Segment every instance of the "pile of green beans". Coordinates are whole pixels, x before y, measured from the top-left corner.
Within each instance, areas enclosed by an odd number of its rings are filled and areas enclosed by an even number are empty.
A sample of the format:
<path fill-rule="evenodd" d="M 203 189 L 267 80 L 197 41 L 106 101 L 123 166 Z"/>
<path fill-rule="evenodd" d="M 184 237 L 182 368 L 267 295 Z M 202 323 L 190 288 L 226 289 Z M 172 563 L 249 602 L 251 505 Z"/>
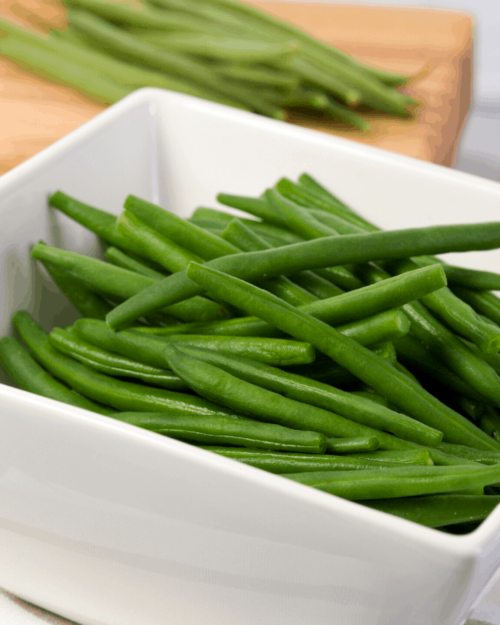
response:
<path fill-rule="evenodd" d="M 72 326 L 44 331 L 30 314 L 19 310 L 12 319 L 19 341 L 11 336 L 0 339 L 0 365 L 15 384 L 24 390 L 183 442 L 330 494 L 356 501 L 375 510 L 446 531 L 469 531 L 479 524 L 499 502 L 500 466 L 500 299 L 490 291 L 500 285 L 500 275 L 453 267 L 429 254 L 500 248 L 500 223 L 473 224 L 384 232 L 364 219 L 306 173 L 296 182 L 283 178 L 257 198 L 220 193 L 218 201 L 247 213 L 249 218 L 238 219 L 216 209 L 198 208 L 190 219 L 183 219 L 134 195 L 127 197 L 119 217 L 58 191 L 49 198 L 50 205 L 99 236 L 106 247 L 106 262 L 36 242 L 31 257 L 40 261 L 79 315 Z"/>
<path fill-rule="evenodd" d="M 362 64 L 336 48 L 319 41 L 297 28 L 239 0 L 146 0 L 142 2 L 126 0 L 64 0 L 67 10 L 68 28 L 50 31 L 48 36 L 15 25 L 9 20 L 0 20 L 0 53 L 35 72 L 78 89 L 88 96 L 106 104 L 115 102 L 136 89 L 149 86 L 172 90 L 282 120 L 290 108 L 310 109 L 324 116 L 365 131 L 369 129 L 369 123 L 355 110 L 360 107 L 368 107 L 396 116 L 409 116 L 416 101 L 396 89 L 405 85 L 407 77 L 390 73 Z"/>

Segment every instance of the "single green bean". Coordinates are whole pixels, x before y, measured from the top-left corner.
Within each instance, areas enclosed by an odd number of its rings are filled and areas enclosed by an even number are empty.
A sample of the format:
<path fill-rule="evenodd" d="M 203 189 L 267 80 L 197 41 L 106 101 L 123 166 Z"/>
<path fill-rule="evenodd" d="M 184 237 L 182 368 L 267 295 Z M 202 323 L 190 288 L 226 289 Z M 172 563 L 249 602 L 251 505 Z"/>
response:
<path fill-rule="evenodd" d="M 158 281 L 155 279 L 122 269 L 99 260 L 44 245 L 35 244 L 31 252 L 32 257 L 42 261 L 47 261 L 65 270 L 70 274 L 84 282 L 97 292 L 119 299 L 125 299 L 142 292 Z M 162 308 L 163 312 L 184 322 L 197 321 L 203 318 L 207 321 L 227 317 L 227 313 L 221 309 L 220 305 L 204 298 L 197 297 Z"/>
<path fill-rule="evenodd" d="M 230 416 L 233 414 L 220 406 L 201 398 L 186 394 L 118 380 L 95 371 L 61 353 L 52 347 L 46 334 L 26 312 L 19 312 L 14 315 L 13 320 L 16 329 L 36 360 L 53 375 L 66 383 L 77 392 L 93 400 L 108 405 L 117 410 L 155 411 L 170 414 L 180 414 L 197 416 L 212 415 Z"/>
<path fill-rule="evenodd" d="M 459 297 L 471 306 L 479 313 L 485 316 L 498 325 L 500 324 L 500 299 L 495 294 L 484 291 L 475 291 L 461 287 L 453 286 L 452 291 Z"/>
<path fill-rule="evenodd" d="M 484 466 L 480 465 L 474 466 L 465 465 L 463 466 L 434 466 L 430 467 L 414 466 L 387 468 L 373 470 L 342 472 L 331 471 L 289 474 L 284 475 L 289 479 L 350 500 L 390 499 L 451 492 L 480 487 L 500 482 L 500 465 Z"/>
<path fill-rule="evenodd" d="M 235 217 L 228 225 L 222 234 L 222 238 L 230 242 L 244 252 L 258 251 L 272 248 L 273 246 L 255 232 L 247 225 Z M 327 280 L 309 271 L 310 272 L 302 272 L 293 276 L 293 282 L 309 292 L 319 290 L 322 298 L 332 297 L 342 293 L 341 289 Z M 312 301 L 316 298 L 310 298 L 301 302 L 297 301 L 296 305 Z M 286 279 L 281 276 L 280 279 Z"/>
<path fill-rule="evenodd" d="M 223 370 L 232 376 L 297 402 L 302 402 L 330 412 L 355 422 L 362 427 L 351 426 L 350 431 L 355 433 L 349 435 L 342 433 L 340 438 L 379 437 L 377 430 L 389 432 L 403 439 L 426 445 L 431 441 L 430 446 L 442 439 L 440 433 L 404 415 L 377 404 L 370 400 L 341 390 L 320 382 L 247 359 L 239 358 L 234 355 L 225 355 L 191 346 L 177 346 L 183 353 L 204 361 Z M 380 446 L 390 449 L 391 438 L 380 433 Z"/>
<path fill-rule="evenodd" d="M 141 412 L 123 412 L 112 415 L 119 420 L 173 438 L 200 444 L 245 446 L 273 451 L 284 451 L 315 454 L 323 454 L 326 445 L 324 436 L 316 432 L 293 429 L 276 424 L 255 422 L 249 419 L 241 419 L 228 416 L 207 415 L 203 416 Z"/>
<path fill-rule="evenodd" d="M 269 322 L 296 339 L 308 341 L 339 364 L 343 366 L 394 405 L 417 420 L 443 432 L 445 439 L 450 442 L 475 446 L 481 449 L 491 449 L 494 443 L 465 418 L 447 407 L 417 385 L 409 378 L 396 370 L 364 347 L 342 335 L 331 327 L 274 297 L 255 286 L 209 267 L 191 263 L 188 269 L 188 277 L 205 287 L 214 283 L 214 291 L 219 294 L 224 293 L 223 297 L 243 310 L 257 315 Z"/>
<path fill-rule="evenodd" d="M 437 445 L 438 450 L 458 456 L 484 464 L 495 464 L 500 463 L 500 447 L 498 452 L 488 451 L 481 451 L 467 446 L 450 444 L 448 443 L 442 442 Z"/>
<path fill-rule="evenodd" d="M 202 448 L 217 454 L 272 473 L 279 474 L 325 470 L 357 470 L 374 469 L 378 467 L 393 466 L 397 463 L 351 457 L 353 455 L 345 456 L 321 455 L 272 452 L 251 449 L 210 446 L 203 446 Z"/>
<path fill-rule="evenodd" d="M 326 237 L 285 247 L 224 257 L 210 261 L 206 265 L 247 280 L 255 280 L 261 276 L 292 275 L 302 270 L 341 264 L 346 262 L 362 263 L 374 259 L 394 259 L 424 254 L 491 249 L 500 246 L 500 223 L 443 226 L 335 237 Z M 200 286 L 189 280 L 184 272 L 179 272 L 156 284 L 120 305 L 107 316 L 107 321 L 113 329 L 131 322 L 147 313 L 188 298 L 203 292 Z"/>
<path fill-rule="evenodd" d="M 348 458 L 354 458 L 370 460 L 372 462 L 380 462 L 385 465 L 391 464 L 400 465 L 422 465 L 431 466 L 434 464 L 431 456 L 432 450 L 418 449 L 402 451 L 390 450 L 379 450 L 373 452 L 355 453 L 349 455 Z M 440 447 L 441 443 L 437 446 Z"/>
<path fill-rule="evenodd" d="M 326 452 L 332 454 L 344 454 L 368 452 L 378 449 L 379 445 L 379 441 L 375 436 L 368 437 L 338 438 L 327 438 L 326 445 Z"/>
<path fill-rule="evenodd" d="M 102 297 L 88 289 L 86 285 L 81 281 L 76 279 L 59 267 L 48 262 L 42 262 L 44 266 L 56 284 L 73 305 L 80 314 L 84 317 L 104 320 L 106 316 L 112 308 Z M 45 245 L 40 240 L 39 245 Z"/>
<path fill-rule="evenodd" d="M 64 403 L 108 416 L 112 414 L 113 410 L 92 401 L 74 392 L 56 380 L 39 365 L 21 346 L 15 338 L 5 337 L 0 340 L 0 365 L 17 386 L 23 390 Z"/>
<path fill-rule="evenodd" d="M 500 502 L 500 496 L 472 496 L 451 494 L 453 495 L 433 495 L 414 498 L 406 498 L 377 501 L 364 501 L 363 504 L 371 508 L 394 515 L 419 524 L 436 528 L 454 524 L 466 523 L 485 519 Z"/>
<path fill-rule="evenodd" d="M 124 269 L 150 277 L 154 279 L 160 279 L 165 277 L 165 273 L 162 273 L 129 256 L 117 248 L 112 246 L 105 251 L 106 259 L 113 264 Z"/>
<path fill-rule="evenodd" d="M 184 391 L 190 389 L 179 377 L 164 368 L 152 367 L 132 359 L 110 353 L 80 338 L 71 328 L 64 330 L 60 328 L 54 328 L 49 335 L 49 340 L 52 346 L 64 354 L 73 358 L 95 370 L 113 377 L 124 377 L 138 379 L 147 384 L 173 390 Z"/>

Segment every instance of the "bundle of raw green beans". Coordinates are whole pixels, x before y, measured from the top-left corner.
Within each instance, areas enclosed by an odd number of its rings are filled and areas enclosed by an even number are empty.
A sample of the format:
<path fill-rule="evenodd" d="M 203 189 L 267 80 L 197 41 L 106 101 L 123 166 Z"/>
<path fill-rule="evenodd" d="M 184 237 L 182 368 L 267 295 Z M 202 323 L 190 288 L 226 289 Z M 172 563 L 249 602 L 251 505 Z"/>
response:
<path fill-rule="evenodd" d="M 490 291 L 500 290 L 500 274 L 452 267 L 432 254 L 500 248 L 500 223 L 457 225 L 383 232 L 348 207 L 306 173 L 295 182 L 284 178 L 257 198 L 219 194 L 219 203 L 240 210 L 241 219 L 217 209 L 199 208 L 186 220 L 131 194 L 119 218 L 58 191 L 50 197 L 50 205 L 98 235 L 106 246 L 106 262 L 37 242 L 32 251 L 82 317 L 69 327 L 54 327 L 48 335 L 26 311 L 17 312 L 12 321 L 28 352 L 11 336 L 0 340 L 0 365 L 20 388 L 168 436 L 312 487 L 415 522 L 453 532 L 471 532 L 500 501 L 500 299 Z"/>
<path fill-rule="evenodd" d="M 318 40 L 299 29 L 239 0 L 145 0 L 141 2 L 119 2 L 107 0 L 65 0 L 69 28 L 52 31 L 47 35 L 16 26 L 7 20 L 0 20 L 0 53 L 31 70 L 78 89 L 93 98 L 106 103 L 113 103 L 138 88 L 151 86 L 180 92 L 280 119 L 285 119 L 285 110 L 295 108 L 306 108 L 364 130 L 369 129 L 369 123 L 353 110 L 358 106 L 369 107 L 391 115 L 406 116 L 416 101 L 395 89 L 406 83 L 407 78 L 364 65 L 337 49 Z"/>

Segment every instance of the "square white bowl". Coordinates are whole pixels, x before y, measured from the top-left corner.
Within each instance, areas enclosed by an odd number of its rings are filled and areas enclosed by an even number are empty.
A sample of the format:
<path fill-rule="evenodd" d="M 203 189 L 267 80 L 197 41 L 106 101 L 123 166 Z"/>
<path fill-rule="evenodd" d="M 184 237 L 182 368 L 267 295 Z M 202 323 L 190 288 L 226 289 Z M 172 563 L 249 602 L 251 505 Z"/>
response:
<path fill-rule="evenodd" d="M 476 531 L 466 536 L 447 535 L 352 503 L 173 440 L 0 384 L 0 586 L 34 603 L 86 625 L 199 625 L 310 625 L 460 625 L 486 589 L 497 582 L 500 560 L 500 507 Z M 358 211 L 387 228 L 493 220 L 500 216 L 500 185 L 436 166 L 182 95 L 147 88 L 133 94 L 0 179 L 0 281 L 3 285 L 0 336 L 11 332 L 10 316 L 18 309 L 29 309 L 45 328 L 66 323 L 72 315 L 65 302 L 29 256 L 30 246 L 38 240 L 86 254 L 101 254 L 97 239 L 61 214 L 47 207 L 47 194 L 60 189 L 88 203 L 119 213 L 125 197 L 131 192 L 187 216 L 199 205 L 214 205 L 216 193 L 257 194 L 283 176 L 294 177 L 307 170 Z M 499 252 L 450 255 L 469 266 L 500 269 Z"/>

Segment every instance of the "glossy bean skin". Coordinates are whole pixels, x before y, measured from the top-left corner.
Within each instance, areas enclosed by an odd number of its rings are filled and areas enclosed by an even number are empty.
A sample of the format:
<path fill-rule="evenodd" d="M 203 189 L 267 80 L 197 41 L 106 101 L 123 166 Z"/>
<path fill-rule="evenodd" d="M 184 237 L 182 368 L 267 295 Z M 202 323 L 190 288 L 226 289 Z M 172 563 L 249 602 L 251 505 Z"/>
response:
<path fill-rule="evenodd" d="M 110 246 L 105 252 L 106 259 L 111 263 L 119 267 L 156 279 L 160 279 L 168 275 L 166 272 L 160 272 L 128 255 L 123 252 L 114 246 Z"/>
<path fill-rule="evenodd" d="M 395 406 L 416 419 L 442 432 L 446 441 L 474 446 L 480 449 L 494 449 L 494 443 L 466 419 L 442 404 L 407 377 L 396 370 L 365 348 L 345 337 L 326 324 L 288 305 L 253 285 L 208 267 L 191 263 L 188 270 L 188 276 L 205 287 L 212 286 L 231 303 L 248 312 L 259 316 L 295 338 L 308 341 L 339 364 L 343 366 Z"/>
<path fill-rule="evenodd" d="M 356 458 L 369 460 L 373 462 L 380 462 L 386 465 L 394 464 L 397 465 L 419 465 L 432 466 L 434 463 L 431 455 L 431 451 L 423 449 L 407 450 L 403 451 L 389 450 L 379 450 L 371 452 L 354 453 L 347 456 L 350 458 Z"/>
<path fill-rule="evenodd" d="M 166 344 L 164 353 L 169 365 L 195 392 L 204 397 L 252 418 L 301 430 L 315 431 L 325 435 L 336 432 L 335 436 L 341 437 L 345 433 L 356 429 L 346 420 L 333 413 L 283 396 L 240 379 L 209 363 L 190 356 L 172 345 Z"/>
<path fill-rule="evenodd" d="M 252 449 L 211 446 L 204 446 L 203 449 L 243 463 L 272 473 L 279 474 L 325 470 L 357 470 L 374 469 L 378 467 L 393 466 L 398 463 L 388 462 L 345 456 L 322 455 L 270 452 Z"/>
<path fill-rule="evenodd" d="M 214 350 L 222 354 L 238 354 L 258 362 L 280 366 L 309 363 L 313 362 L 315 358 L 315 350 L 308 344 L 292 340 L 251 337 L 211 337 L 192 335 L 175 335 L 164 337 L 135 332 L 113 332 L 103 323 L 90 320 L 78 320 L 74 327 L 77 334 L 83 339 L 96 346 L 101 346 L 108 351 L 116 352 L 154 367 L 165 367 L 164 348 L 167 343 L 172 343 L 180 345 L 192 345 Z"/>
<path fill-rule="evenodd" d="M 154 204 L 133 195 L 128 195 L 123 206 L 151 228 L 186 249 L 198 255 L 205 261 L 227 255 L 239 253 L 239 249 L 228 242 L 200 228 L 191 222 L 180 217 Z"/>
<path fill-rule="evenodd" d="M 198 444 L 215 445 L 227 445 L 244 446 L 273 451 L 284 451 L 315 454 L 323 454 L 325 447 L 325 437 L 315 432 L 293 429 L 270 423 L 263 423 L 247 419 L 236 418 L 229 416 L 211 415 L 199 416 L 142 412 L 123 412 L 112 415 L 118 420 L 173 438 Z"/>
<path fill-rule="evenodd" d="M 83 340 L 71 329 L 54 328 L 49 335 L 49 339 L 52 346 L 64 354 L 73 358 L 95 370 L 113 377 L 135 378 L 147 384 L 173 390 L 184 391 L 188 390 L 187 385 L 169 370 L 149 366 L 132 359 L 110 353 Z"/>
<path fill-rule="evenodd" d="M 429 467 L 417 466 L 385 468 L 376 471 L 370 470 L 350 472 L 332 471 L 288 474 L 283 476 L 300 483 L 346 499 L 355 501 L 375 499 L 390 499 L 442 493 L 448 493 L 481 487 L 500 481 L 500 465 L 484 466 L 471 466 L 452 467 L 436 466 Z"/>
<path fill-rule="evenodd" d="M 103 298 L 89 289 L 84 282 L 76 279 L 61 268 L 49 262 L 42 262 L 42 263 L 56 284 L 77 310 L 83 317 L 104 320 L 106 316 L 112 308 Z"/>
<path fill-rule="evenodd" d="M 338 438 L 327 438 L 327 453 L 334 454 L 346 454 L 367 452 L 374 451 L 379 448 L 379 440 L 374 436 L 370 437 L 360 437 L 340 439 Z"/>
<path fill-rule="evenodd" d="M 256 280 L 261 276 L 292 275 L 303 270 L 345 263 L 364 263 L 374 258 L 391 259 L 433 253 L 492 249 L 500 245 L 500 224 L 491 223 L 456 226 L 439 226 L 427 228 L 321 238 L 287 247 L 223 257 L 208 262 L 207 266 L 249 281 Z M 185 272 L 179 272 L 153 285 L 120 305 L 107 316 L 108 325 L 115 329 L 159 308 L 178 302 L 202 293 L 201 287 L 188 278 Z"/>
<path fill-rule="evenodd" d="M 471 307 L 459 298 L 449 289 L 445 287 L 422 298 L 422 303 L 453 331 L 476 344 L 480 350 L 486 354 L 496 354 L 500 349 L 500 329 L 484 322 Z M 390 264 L 390 273 L 401 273 L 412 270 L 419 266 L 416 262 L 405 260 Z"/>
<path fill-rule="evenodd" d="M 13 337 L 5 337 L 0 340 L 0 365 L 8 375 L 20 389 L 67 404 L 108 416 L 113 414 L 113 410 L 79 395 L 56 380 L 29 355 Z"/>
<path fill-rule="evenodd" d="M 465 446 L 441 442 L 437 447 L 441 451 L 469 459 L 484 464 L 495 464 L 500 463 L 500 445 L 498 452 L 481 451 Z"/>
<path fill-rule="evenodd" d="M 374 501 L 363 501 L 363 505 L 382 511 L 425 526 L 438 528 L 449 525 L 484 520 L 500 502 L 500 495 L 483 496 L 448 494 L 450 495 L 433 495 L 414 498 L 408 498 Z"/>
<path fill-rule="evenodd" d="M 158 280 L 123 269 L 93 258 L 47 246 L 37 244 L 31 250 L 32 257 L 42 261 L 47 261 L 63 269 L 76 278 L 83 281 L 98 292 L 117 299 L 126 299 L 141 292 L 157 282 Z M 196 297 L 161 309 L 167 314 L 185 322 L 198 321 L 203 317 L 208 320 L 227 318 L 228 314 L 219 305 L 204 298 Z"/>
<path fill-rule="evenodd" d="M 201 398 L 183 393 L 145 386 L 112 378 L 91 369 L 54 349 L 50 344 L 48 337 L 27 312 L 19 312 L 14 315 L 13 321 L 16 329 L 36 360 L 53 375 L 67 384 L 77 392 L 93 400 L 110 406 L 118 411 L 129 410 L 164 412 L 168 414 L 207 415 L 232 416 L 231 412 Z"/>
<path fill-rule="evenodd" d="M 355 423 L 344 423 L 343 419 L 338 419 L 340 425 L 344 425 L 347 429 L 342 430 L 341 438 L 378 438 L 381 447 L 391 449 L 395 442 L 385 432 L 392 433 L 407 441 L 426 444 L 436 444 L 441 438 L 440 433 L 404 415 L 379 405 L 363 397 L 356 396 L 328 385 L 246 359 L 218 354 L 208 350 L 183 346 L 181 351 L 209 363 L 242 380 L 297 402 L 302 402 L 323 410 L 327 410 Z M 379 435 L 378 430 L 383 430 Z"/>

